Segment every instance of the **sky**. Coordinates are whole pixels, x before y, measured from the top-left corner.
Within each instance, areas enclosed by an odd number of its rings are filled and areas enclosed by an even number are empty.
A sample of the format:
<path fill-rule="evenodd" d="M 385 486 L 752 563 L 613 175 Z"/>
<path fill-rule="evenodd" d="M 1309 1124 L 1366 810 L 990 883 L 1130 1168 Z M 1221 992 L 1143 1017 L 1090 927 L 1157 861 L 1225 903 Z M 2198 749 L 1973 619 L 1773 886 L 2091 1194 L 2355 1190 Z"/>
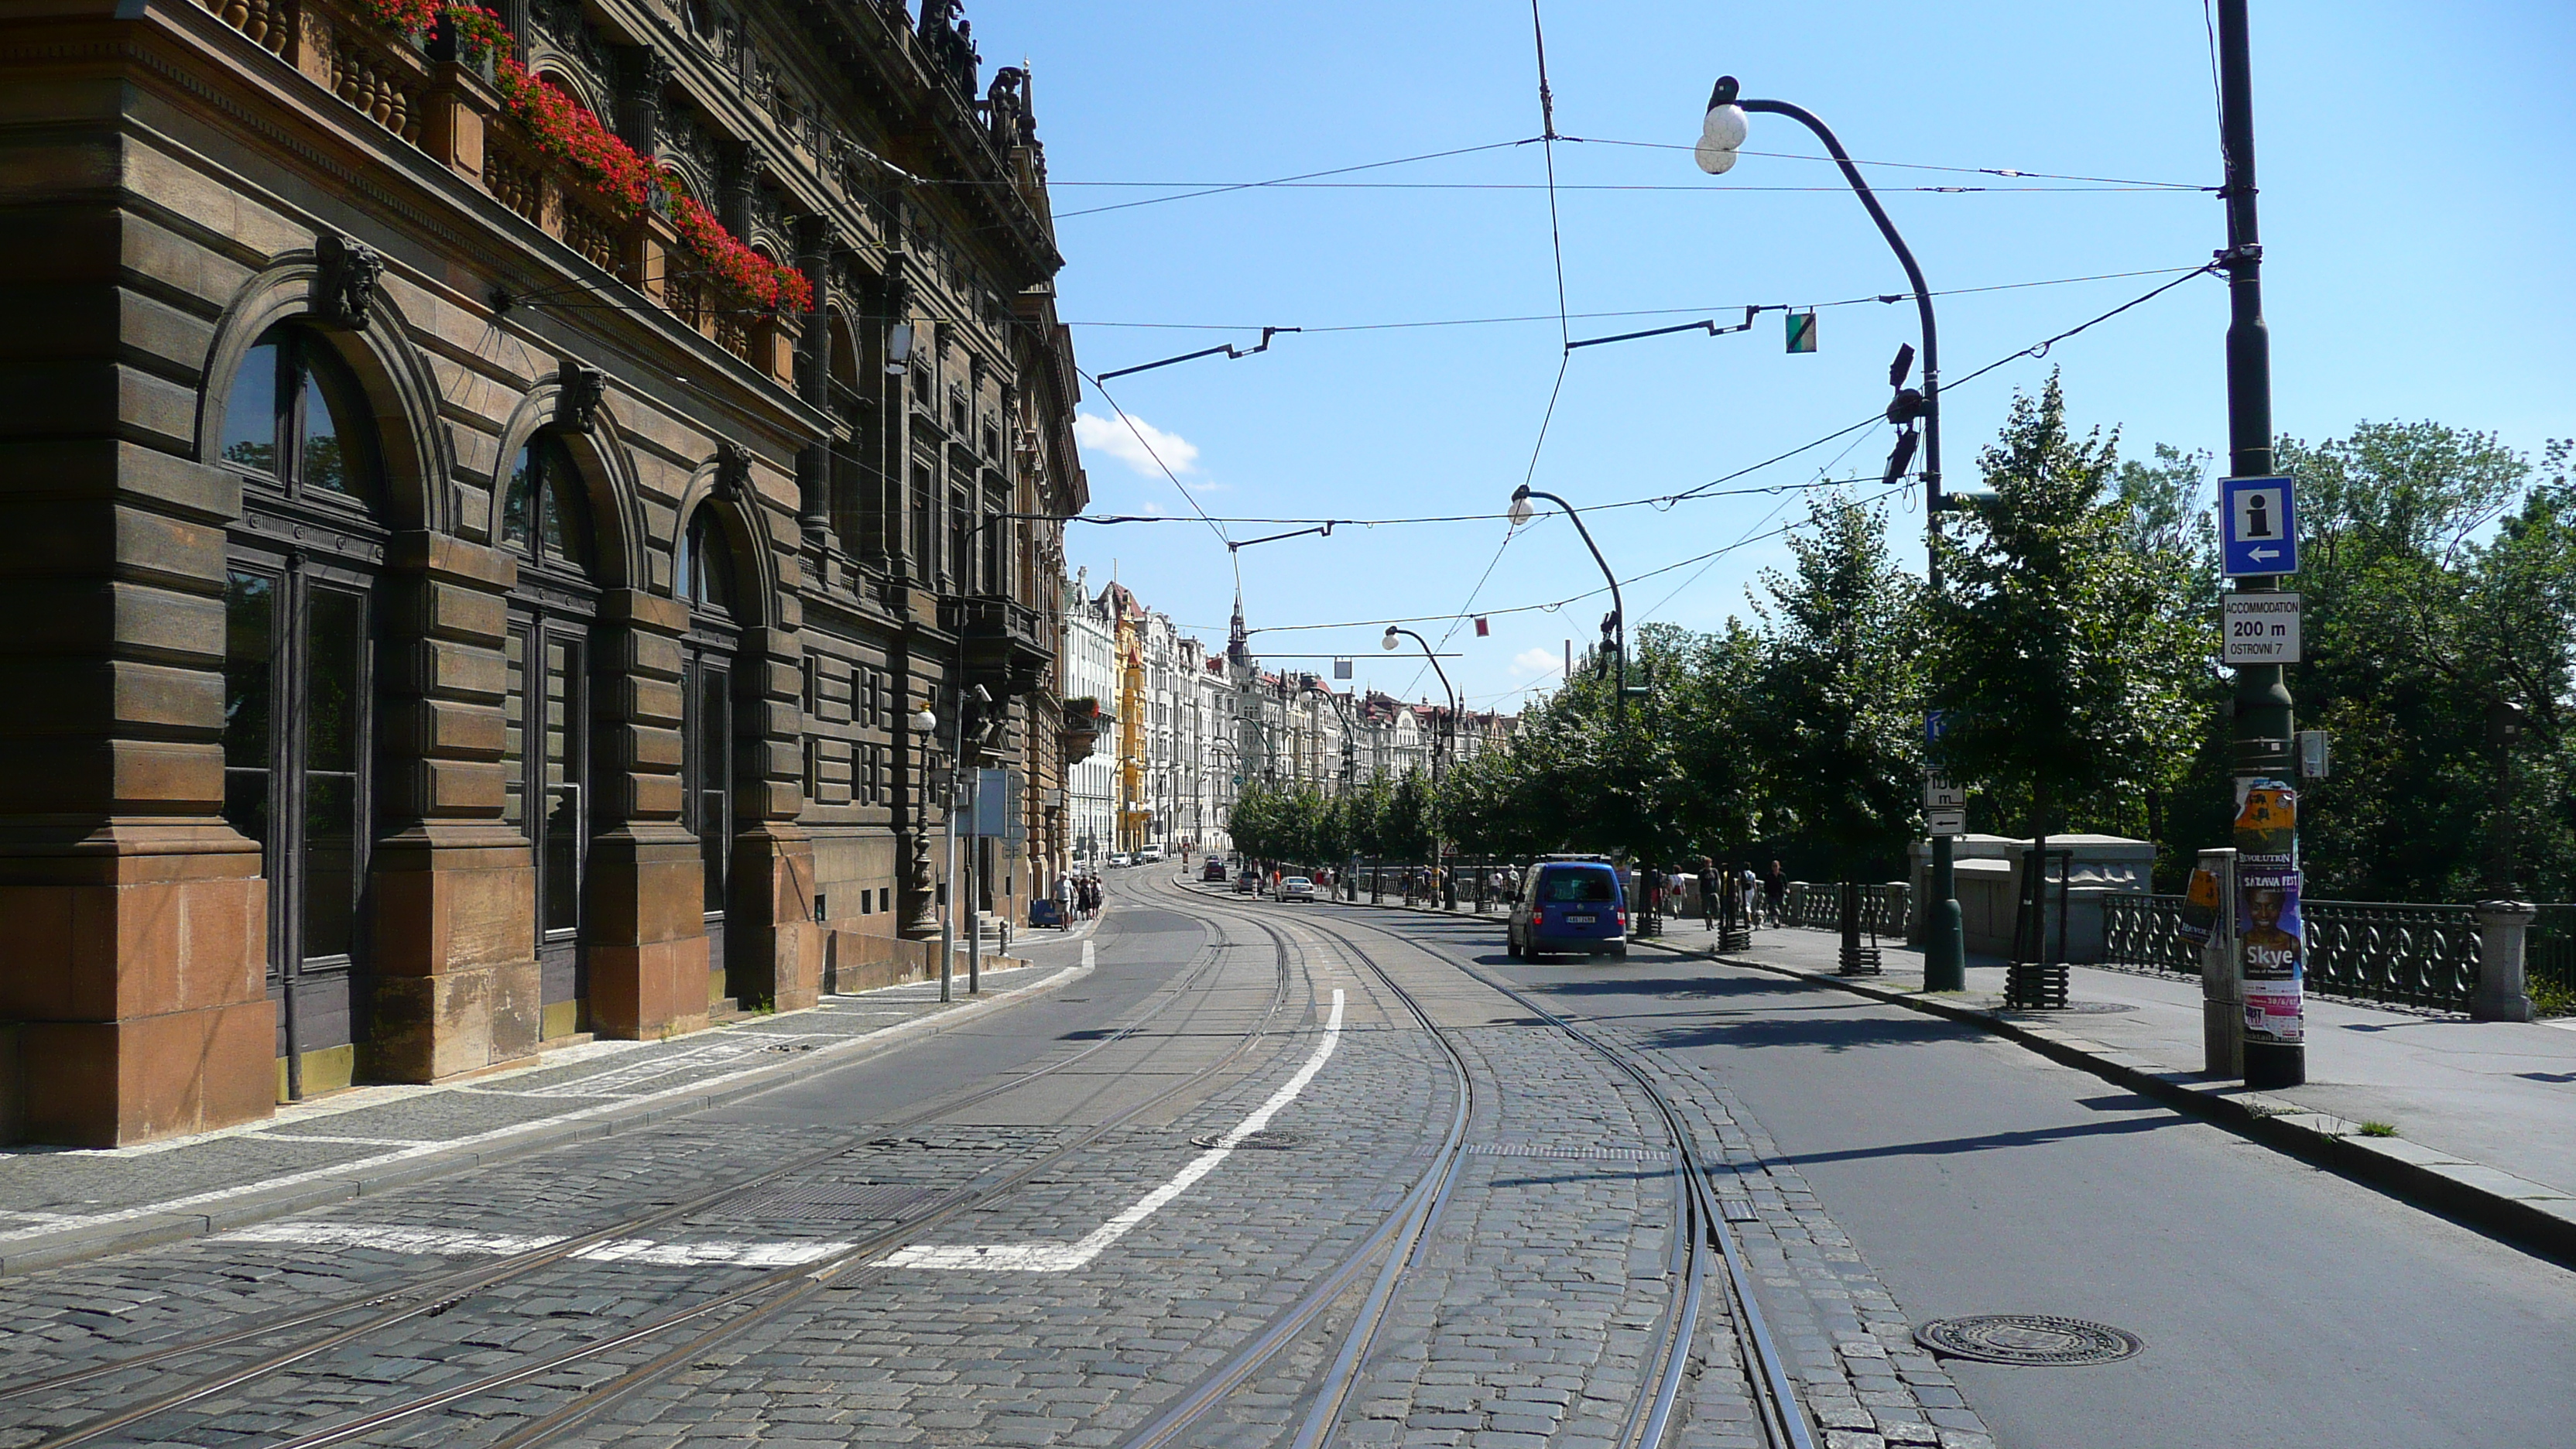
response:
<path fill-rule="evenodd" d="M 2174 280 L 2223 245 L 2214 79 L 2202 2 L 1723 5 L 1541 3 L 1550 92 L 1561 142 L 1543 146 L 1530 7 L 1503 0 L 1250 4 L 969 0 L 986 66 L 1028 63 L 1065 258 L 1058 307 L 1092 376 L 1285 328 L 1267 351 L 1086 382 L 1079 431 L 1096 514 L 1164 514 L 1190 521 L 1071 527 L 1067 555 L 1220 646 L 1237 583 L 1264 660 L 1321 673 L 1350 656 L 1360 685 L 1437 698 L 1416 646 L 1382 652 L 1383 621 L 1416 619 L 1471 708 L 1512 708 L 1596 633 L 1605 601 L 1600 572 L 1560 515 L 1512 531 L 1500 515 L 1523 480 L 1578 504 L 1624 586 L 1629 619 L 1708 629 L 1742 616 L 1820 479 L 1876 496 L 1891 430 L 1875 425 L 1670 506 L 1602 507 L 1706 485 L 1880 412 L 1892 353 L 1918 331 L 1895 258 L 1803 127 L 1761 114 L 1732 173 L 1706 178 L 1689 158 L 1714 77 L 1818 113 L 1866 170 L 1937 294 L 1944 379 L 1954 381 Z M 2528 450 L 2575 432 L 2576 8 L 2559 0 L 2407 6 L 2375 0 L 2255 0 L 2253 87 L 2277 430 L 2316 441 L 2368 420 L 2441 420 Z M 2119 431 L 2124 457 L 2167 443 L 2225 453 L 2224 282 L 2205 276 L 1943 394 L 1947 482 L 1968 487 L 2013 398 L 2059 369 L 2074 422 Z M 1728 336 L 1692 332 L 1572 350 L 1576 341 L 1778 305 L 1819 306 L 1815 353 L 1787 354 L 1779 310 Z M 1196 521 L 1193 507 L 1222 519 L 1471 517 L 1455 522 L 1358 527 L 1227 550 L 1297 525 Z M 1922 511 L 1913 490 L 1887 500 L 1900 558 L 1920 568 Z M 1304 183 L 1158 201 L 1192 190 L 1364 166 Z M 1446 618 L 1486 614 L 1487 638 Z"/>

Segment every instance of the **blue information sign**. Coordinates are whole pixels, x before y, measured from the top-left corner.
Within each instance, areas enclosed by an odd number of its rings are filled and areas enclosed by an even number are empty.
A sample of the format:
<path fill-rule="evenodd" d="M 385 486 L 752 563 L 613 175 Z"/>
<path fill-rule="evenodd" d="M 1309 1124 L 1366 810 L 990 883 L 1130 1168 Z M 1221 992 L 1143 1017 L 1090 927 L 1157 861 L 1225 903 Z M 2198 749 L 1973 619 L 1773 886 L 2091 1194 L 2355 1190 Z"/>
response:
<path fill-rule="evenodd" d="M 2222 569 L 2227 577 L 2285 575 L 2299 571 L 2294 480 L 2286 476 L 2223 479 L 2221 485 Z"/>

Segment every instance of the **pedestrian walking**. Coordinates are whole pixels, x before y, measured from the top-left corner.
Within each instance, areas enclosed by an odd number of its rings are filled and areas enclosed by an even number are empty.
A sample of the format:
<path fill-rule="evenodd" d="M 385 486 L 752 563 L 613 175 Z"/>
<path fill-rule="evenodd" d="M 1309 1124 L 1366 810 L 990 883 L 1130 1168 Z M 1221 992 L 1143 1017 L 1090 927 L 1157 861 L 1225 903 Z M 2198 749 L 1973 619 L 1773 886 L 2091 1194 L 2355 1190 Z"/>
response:
<path fill-rule="evenodd" d="M 1711 858 L 1704 857 L 1700 860 L 1697 882 L 1704 928 L 1712 931 L 1716 928 L 1722 885 L 1715 863 Z"/>
<path fill-rule="evenodd" d="M 1056 894 L 1061 922 L 1067 930 L 1076 918 L 1079 909 L 1080 893 L 1076 880 L 1069 874 L 1059 878 Z"/>
<path fill-rule="evenodd" d="M 1764 881 L 1764 904 L 1771 926 L 1779 927 L 1785 901 L 1788 882 L 1782 863 L 1775 858 Z"/>

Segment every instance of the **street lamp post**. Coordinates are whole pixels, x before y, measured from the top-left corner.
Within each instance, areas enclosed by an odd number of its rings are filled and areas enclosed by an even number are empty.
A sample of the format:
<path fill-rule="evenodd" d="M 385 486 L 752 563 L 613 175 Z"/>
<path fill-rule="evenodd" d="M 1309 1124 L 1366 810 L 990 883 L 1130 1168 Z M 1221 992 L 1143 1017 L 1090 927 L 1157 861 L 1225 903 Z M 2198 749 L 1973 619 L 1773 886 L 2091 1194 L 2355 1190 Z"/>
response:
<path fill-rule="evenodd" d="M 1436 819 L 1437 791 L 1442 777 L 1444 742 L 1455 728 L 1458 710 L 1457 697 L 1431 644 L 1415 631 L 1389 624 L 1382 641 L 1383 647 L 1391 651 L 1398 647 L 1398 636 L 1410 637 L 1420 646 L 1443 686 L 1450 707 L 1443 728 L 1433 736 L 1431 777 Z M 1444 908 L 1454 909 L 1456 904 L 1455 877 L 1445 870 L 1441 837 L 1435 827 L 1433 839 L 1434 868 L 1442 874 Z"/>
<path fill-rule="evenodd" d="M 1517 527 L 1529 521 L 1534 512 L 1528 501 L 1533 498 L 1545 499 L 1562 509 L 1574 525 L 1604 574 L 1613 600 L 1613 609 L 1604 623 L 1605 638 L 1617 657 L 1619 674 L 1618 687 L 1614 695 L 1614 711 L 1623 715 L 1628 692 L 1628 656 L 1625 648 L 1624 609 L 1619 582 L 1575 508 L 1560 496 L 1532 488 L 1525 483 L 1514 490 L 1508 516 L 1512 526 Z"/>
<path fill-rule="evenodd" d="M 1937 331 L 1932 296 L 1915 257 L 1834 133 L 1816 115 L 1790 102 L 1740 98 L 1737 79 L 1723 75 L 1712 91 L 1695 160 L 1711 176 L 1730 170 L 1747 135 L 1746 113 L 1777 114 L 1802 123 L 1825 147 L 1901 264 L 1917 304 L 1922 343 L 1923 374 L 1919 410 L 1923 428 L 1922 468 L 1926 505 L 1928 587 L 1937 594 L 1943 585 L 1938 546 L 1941 512 L 1948 506 L 1942 490 Z M 1925 944 L 1925 990 L 1952 991 L 1965 989 L 1963 920 L 1955 889 L 1955 851 L 1952 836 L 1931 837 L 1930 885 Z M 1890 421 L 1902 421 L 1893 406 Z M 1891 380 L 1901 386 L 1901 374 Z"/>
<path fill-rule="evenodd" d="M 918 855 L 926 855 L 926 838 L 924 833 L 929 795 L 929 760 L 939 722 L 935 713 L 926 702 L 905 721 L 918 738 L 921 762 L 916 778 L 913 833 Z M 947 928 L 943 917 L 940 969 L 940 1001 L 951 1000 L 951 975 Z M 920 874 L 927 875 L 926 867 Z"/>

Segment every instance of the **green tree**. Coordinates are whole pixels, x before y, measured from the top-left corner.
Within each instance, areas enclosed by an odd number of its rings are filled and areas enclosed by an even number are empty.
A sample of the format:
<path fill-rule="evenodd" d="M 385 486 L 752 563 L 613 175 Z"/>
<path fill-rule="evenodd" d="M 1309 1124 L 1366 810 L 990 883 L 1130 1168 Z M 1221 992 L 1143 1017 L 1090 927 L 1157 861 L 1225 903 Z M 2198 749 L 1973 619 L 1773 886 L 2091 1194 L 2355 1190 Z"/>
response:
<path fill-rule="evenodd" d="M 2174 606 L 2146 554 L 2132 547 L 2132 512 L 2109 487 L 2116 463 L 2116 437 L 2071 435 L 2059 382 L 2053 375 L 2038 397 L 2018 397 L 2001 435 L 1979 458 L 1991 496 L 1939 544 L 1950 586 L 1933 603 L 1931 702 L 1947 716 L 1937 763 L 1984 794 L 1990 811 L 2018 813 L 2041 838 L 2070 813 L 2097 816 L 2118 811 L 2164 779 L 2200 736 L 2209 624 Z"/>
<path fill-rule="evenodd" d="M 2336 746 L 2334 774 L 2307 790 L 2301 848 L 2317 894 L 2437 901 L 2520 891 L 2561 895 L 2576 887 L 2576 820 L 2570 817 L 2569 652 L 2576 649 L 2576 524 L 2565 478 L 2566 444 L 2550 445 L 2539 468 L 2494 437 L 2432 422 L 2360 424 L 2349 436 L 2314 445 L 2284 439 L 2279 465 L 2302 480 L 2306 660 L 2292 680 L 2304 722 L 2324 728 Z"/>
<path fill-rule="evenodd" d="M 1895 565 L 1888 546 L 1884 511 L 1837 496 L 1814 501 L 1805 528 L 1789 537 L 1793 568 L 1763 571 L 1755 609 L 1762 622 L 1750 734 L 1783 829 L 1828 847 L 1846 880 L 1893 869 L 1914 829 L 1919 801 L 1922 686 L 1919 636 L 1922 602 L 1919 583 Z"/>

